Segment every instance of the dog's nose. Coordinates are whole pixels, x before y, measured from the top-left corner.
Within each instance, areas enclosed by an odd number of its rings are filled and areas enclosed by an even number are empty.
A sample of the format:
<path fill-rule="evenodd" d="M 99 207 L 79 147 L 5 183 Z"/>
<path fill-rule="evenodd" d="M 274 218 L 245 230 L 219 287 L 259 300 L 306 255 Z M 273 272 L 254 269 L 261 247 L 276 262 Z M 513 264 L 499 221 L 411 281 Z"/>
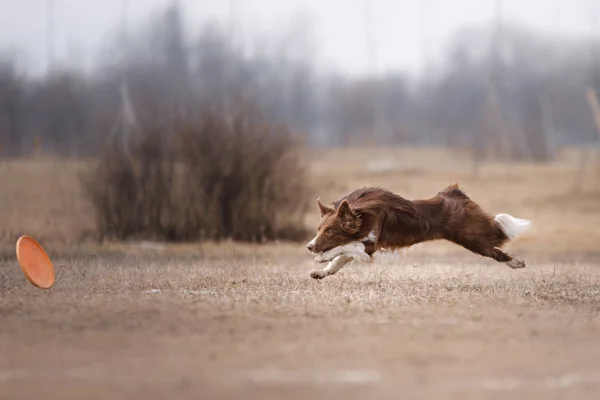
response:
<path fill-rule="evenodd" d="M 308 243 L 306 246 L 309 251 L 313 251 L 315 247 L 314 243 Z"/>

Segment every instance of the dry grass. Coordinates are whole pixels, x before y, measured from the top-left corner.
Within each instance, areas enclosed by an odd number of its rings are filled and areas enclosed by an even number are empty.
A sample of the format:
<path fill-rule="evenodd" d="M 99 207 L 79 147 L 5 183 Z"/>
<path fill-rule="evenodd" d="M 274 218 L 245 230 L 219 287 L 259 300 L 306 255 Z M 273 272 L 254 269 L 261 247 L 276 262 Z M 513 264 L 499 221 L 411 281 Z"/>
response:
<path fill-rule="evenodd" d="M 593 265 L 597 259 L 552 263 L 530 259 L 531 268 L 518 272 L 469 257 L 416 255 L 401 259 L 385 259 L 371 266 L 351 265 L 334 278 L 316 282 L 306 277 L 313 264 L 299 251 L 274 259 L 251 253 L 238 254 L 226 249 L 220 257 L 184 258 L 156 253 L 56 260 L 58 274 L 57 285 L 50 291 L 38 291 L 25 282 L 13 262 L 2 265 L 0 342 L 3 356 L 0 360 L 0 393 L 3 398 L 77 398 L 86 392 L 86 398 L 280 398 L 395 398 L 395 392 L 427 398 L 478 398 L 505 395 L 579 399 L 595 397 L 600 391 L 600 350 L 595 346 L 600 330 L 600 271 Z"/>
<path fill-rule="evenodd" d="M 575 162 L 567 153 L 562 162 L 550 165 L 485 166 L 485 174 L 496 178 L 487 184 L 469 178 L 469 163 L 458 155 L 422 150 L 374 150 L 364 157 L 356 151 L 346 150 L 313 155 L 313 172 L 325 165 L 331 173 L 314 175 L 315 194 L 327 201 L 360 184 L 379 184 L 414 198 L 430 195 L 457 178 L 471 196 L 493 212 L 507 211 L 534 220 L 534 230 L 510 248 L 529 263 L 525 270 L 513 270 L 445 243 L 428 244 L 401 256 L 381 255 L 374 265 L 352 264 L 323 281 L 312 281 L 307 273 L 316 266 L 301 244 L 239 245 L 231 243 L 164 246 L 150 243 L 98 245 L 83 239 L 94 223 L 74 186 L 82 163 L 50 160 L 23 161 L 0 164 L 3 194 L 0 198 L 3 255 L 0 264 L 0 399 L 54 398 L 58 399 L 269 398 L 398 398 L 398 393 L 411 398 L 477 399 L 492 398 L 596 399 L 600 393 L 600 277 L 598 243 L 600 236 L 600 204 L 592 194 L 579 198 L 569 194 Z M 14 239 L 23 232 L 40 238 L 53 255 L 57 276 L 56 286 L 48 291 L 37 290 L 25 281 L 14 259 Z M 365 166 L 369 160 L 394 160 L 387 171 L 369 172 Z M 425 157 L 436 157 L 441 165 L 430 168 Z M 306 215 L 307 226 L 314 226 L 316 215 Z"/>
<path fill-rule="evenodd" d="M 553 252 L 596 251 L 600 238 L 600 185 L 595 186 L 593 174 L 588 175 L 586 194 L 578 195 L 572 192 L 577 164 L 576 154 L 572 151 L 565 151 L 560 160 L 551 164 L 489 164 L 481 166 L 484 179 L 474 179 L 471 174 L 471 161 L 465 154 L 429 149 L 385 149 L 376 148 L 365 151 L 358 149 L 347 149 L 316 152 L 305 155 L 310 162 L 312 195 L 328 202 L 357 187 L 364 185 L 378 185 L 392 190 L 409 198 L 424 198 L 432 195 L 456 179 L 470 196 L 491 212 L 507 212 L 533 220 L 534 225 L 529 234 L 514 244 L 514 248 Z M 34 236 L 56 253 L 78 252 L 93 237 L 94 221 L 93 210 L 83 197 L 78 177 L 88 164 L 84 161 L 73 161 L 42 158 L 32 160 L 0 161 L 0 181 L 3 185 L 0 200 L 0 254 L 12 255 L 14 243 L 19 235 L 26 233 Z M 312 233 L 317 220 L 317 210 L 315 205 L 305 217 L 305 225 Z"/>
<path fill-rule="evenodd" d="M 83 161 L 60 160 L 51 158 L 40 158 L 31 160 L 0 161 L 0 180 L 1 184 L 0 209 L 0 253 L 14 255 L 14 244 L 20 235 L 26 234 L 32 235 L 41 242 L 50 245 L 50 251 L 75 247 L 83 240 L 87 240 L 94 227 L 94 219 L 91 207 L 85 200 L 79 180 L 79 174 L 85 170 L 87 163 Z"/>

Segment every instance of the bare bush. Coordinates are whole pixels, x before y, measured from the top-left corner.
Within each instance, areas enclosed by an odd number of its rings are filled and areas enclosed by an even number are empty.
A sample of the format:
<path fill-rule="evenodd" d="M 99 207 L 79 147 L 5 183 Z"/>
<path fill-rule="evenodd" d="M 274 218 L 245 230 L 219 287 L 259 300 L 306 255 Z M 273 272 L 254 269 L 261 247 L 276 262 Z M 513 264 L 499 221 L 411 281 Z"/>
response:
<path fill-rule="evenodd" d="M 238 106 L 231 115 L 225 115 L 209 106 L 203 107 L 199 116 L 177 121 L 168 129 L 159 128 L 147 129 L 131 144 L 129 152 L 124 152 L 115 142 L 109 145 L 95 168 L 84 176 L 84 186 L 96 211 L 97 227 L 100 236 L 117 239 L 144 238 L 173 241 L 212 240 L 231 239 L 252 242 L 280 239 L 295 240 L 305 236 L 302 219 L 307 207 L 305 176 L 298 154 L 299 146 L 287 128 L 268 122 L 252 104 L 245 103 Z"/>

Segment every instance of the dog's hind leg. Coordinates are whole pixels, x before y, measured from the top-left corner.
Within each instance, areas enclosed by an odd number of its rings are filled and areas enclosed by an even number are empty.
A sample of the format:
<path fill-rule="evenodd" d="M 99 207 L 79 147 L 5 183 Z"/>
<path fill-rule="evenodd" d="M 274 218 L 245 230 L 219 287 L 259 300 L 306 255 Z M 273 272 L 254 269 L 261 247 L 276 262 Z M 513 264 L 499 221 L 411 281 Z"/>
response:
<path fill-rule="evenodd" d="M 499 225 L 501 229 L 509 240 L 513 240 L 529 229 L 532 223 L 528 220 L 516 218 L 508 214 L 499 214 L 494 217 L 494 221 Z M 514 269 L 525 268 L 525 263 L 524 261 L 508 255 L 499 249 L 494 247 L 494 250 L 502 260 L 505 264 Z M 511 259 L 504 261 L 506 257 Z M 497 260 L 497 258 L 491 257 Z"/>
<path fill-rule="evenodd" d="M 513 257 L 512 260 L 505 263 L 508 266 L 513 269 L 516 269 L 525 268 L 526 265 L 524 261 L 515 257 Z"/>
<path fill-rule="evenodd" d="M 350 256 L 342 254 L 336 257 L 322 270 L 314 270 L 310 272 L 310 276 L 314 279 L 322 279 L 327 276 L 332 275 L 339 271 L 343 267 L 354 259 Z"/>
<path fill-rule="evenodd" d="M 495 247 L 490 248 L 486 247 L 466 246 L 464 245 L 462 246 L 473 252 L 480 255 L 491 258 L 500 263 L 503 263 L 513 269 L 525 268 L 525 262 L 519 259 L 508 254 L 499 248 Z"/>
<path fill-rule="evenodd" d="M 505 243 L 515 238 L 525 231 L 530 225 L 529 221 L 515 218 L 507 214 L 499 214 L 495 218 L 484 213 L 475 203 L 466 203 L 461 212 L 452 217 L 449 223 L 446 237 L 451 241 L 462 246 L 476 254 L 491 258 L 498 262 L 503 263 L 513 269 L 525 268 L 525 262 L 506 253 L 501 248 Z"/>
<path fill-rule="evenodd" d="M 492 258 L 497 261 L 505 264 L 511 268 L 516 269 L 525 268 L 525 263 L 524 261 L 510 255 L 506 253 L 500 249 L 496 247 L 491 250 L 489 255 L 487 256 Z"/>

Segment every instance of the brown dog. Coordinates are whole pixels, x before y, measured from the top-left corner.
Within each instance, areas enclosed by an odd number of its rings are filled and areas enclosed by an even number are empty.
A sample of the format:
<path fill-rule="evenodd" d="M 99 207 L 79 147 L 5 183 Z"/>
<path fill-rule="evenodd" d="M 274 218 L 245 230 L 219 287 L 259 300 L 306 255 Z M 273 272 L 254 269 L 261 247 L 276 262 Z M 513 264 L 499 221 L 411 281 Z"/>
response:
<path fill-rule="evenodd" d="M 312 278 L 321 279 L 336 272 L 353 259 L 372 261 L 372 254 L 382 248 L 393 250 L 411 246 L 423 242 L 444 239 L 464 247 L 472 252 L 506 264 L 513 269 L 524 268 L 526 263 L 500 250 L 502 246 L 522 233 L 530 227 L 530 221 L 519 219 L 507 214 L 499 214 L 493 216 L 482 209 L 473 201 L 454 183 L 430 199 L 411 201 L 381 188 L 364 188 L 358 189 L 344 196 L 328 207 L 317 201 L 321 216 L 317 234 L 307 245 L 309 251 L 318 255 L 316 262 L 332 262 L 324 269 L 310 272 Z"/>

